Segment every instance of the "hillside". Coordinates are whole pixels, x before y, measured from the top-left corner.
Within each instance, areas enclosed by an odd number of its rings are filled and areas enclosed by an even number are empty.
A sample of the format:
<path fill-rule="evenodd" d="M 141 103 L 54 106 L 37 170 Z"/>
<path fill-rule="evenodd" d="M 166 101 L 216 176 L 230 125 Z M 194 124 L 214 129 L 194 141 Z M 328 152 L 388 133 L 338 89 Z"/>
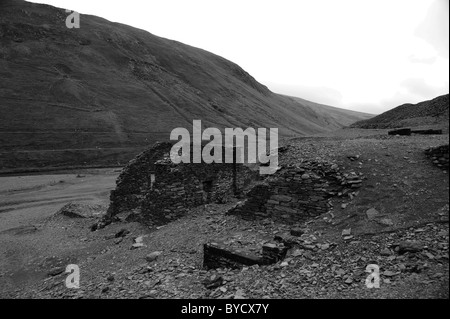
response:
<path fill-rule="evenodd" d="M 81 29 L 69 29 L 64 25 L 68 12 L 51 6 L 11 0 L 0 2 L 0 110 L 0 168 L 79 165 L 123 163 L 134 156 L 144 147 L 152 144 L 157 140 L 168 140 L 172 129 L 178 127 L 191 128 L 193 119 L 201 119 L 204 127 L 277 127 L 283 136 L 309 135 L 333 130 L 356 120 L 365 119 L 365 115 L 341 113 L 337 116 L 327 109 L 313 107 L 310 102 L 274 94 L 236 64 L 209 52 L 150 34 L 146 31 L 93 16 L 81 15 Z"/>
<path fill-rule="evenodd" d="M 312 108 L 325 122 L 327 127 L 331 127 L 340 128 L 343 126 L 347 126 L 361 120 L 366 120 L 374 117 L 376 115 L 356 111 L 339 108 L 321 104 L 313 102 L 297 97 L 292 97 L 295 101 L 301 104 Z"/>
<path fill-rule="evenodd" d="M 418 126 L 435 125 L 441 126 L 448 129 L 449 113 L 449 95 L 447 94 L 435 98 L 431 100 L 422 102 L 415 104 L 411 104 L 407 103 L 392 109 L 368 120 L 358 121 L 350 126 L 356 128 L 375 129 L 381 129 L 401 127 L 409 126 L 414 127 Z"/>
<path fill-rule="evenodd" d="M 322 201 L 330 203 L 330 210 L 316 217 L 309 217 L 303 222 L 280 222 L 286 211 L 264 218 L 244 219 L 242 215 L 228 214 L 229 210 L 251 195 L 203 205 L 190 209 L 185 216 L 159 227 L 144 225 L 129 218 L 131 211 L 124 212 L 117 221 L 95 231 L 90 231 L 107 211 L 109 193 L 118 174 L 117 170 L 80 170 L 65 174 L 0 177 L 0 298 L 111 299 L 194 299 L 204 303 L 206 299 L 239 299 L 338 299 L 424 299 L 449 298 L 449 186 L 448 169 L 438 167 L 423 153 L 426 148 L 448 144 L 449 135 L 413 135 L 407 138 L 388 135 L 378 130 L 363 130 L 366 135 L 361 137 L 360 129 L 346 129 L 330 133 L 326 136 L 292 139 L 288 148 L 280 157 L 280 164 L 286 168 L 317 164 L 313 170 L 318 173 L 333 162 L 342 177 L 356 176 L 358 183 Z M 267 242 L 275 244 L 286 241 L 290 246 L 285 258 L 274 264 L 211 268 L 205 267 L 205 243 L 222 243 L 228 250 L 237 249 L 248 256 L 258 256 Z M 68 263 L 78 265 L 81 270 L 80 289 L 68 289 L 64 284 L 68 274 L 64 272 Z M 369 263 L 380 266 L 380 289 L 368 289 L 365 283 Z M 290 176 L 284 170 L 266 179 L 266 185 L 283 176 Z M 331 184 L 320 183 L 319 191 L 327 192 Z M 178 307 L 169 307 L 175 318 L 180 317 Z M 295 179 L 285 187 L 296 191 Z M 325 176 L 319 175 L 313 178 L 319 182 Z M 315 206 L 317 201 L 307 201 L 308 205 Z M 306 211 L 298 210 L 296 214 L 304 215 Z M 260 214 L 254 205 L 255 217 Z"/>

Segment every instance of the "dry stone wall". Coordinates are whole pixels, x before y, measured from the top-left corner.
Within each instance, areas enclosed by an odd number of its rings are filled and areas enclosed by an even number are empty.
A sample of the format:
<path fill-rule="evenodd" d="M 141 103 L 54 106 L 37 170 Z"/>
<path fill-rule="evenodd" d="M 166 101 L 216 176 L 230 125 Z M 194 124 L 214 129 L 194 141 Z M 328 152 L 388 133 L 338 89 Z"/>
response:
<path fill-rule="evenodd" d="M 443 169 L 448 169 L 449 167 L 449 145 L 447 144 L 448 145 L 443 145 L 438 147 L 430 148 L 426 150 L 425 149 L 425 154 L 432 160 L 435 165 Z"/>
<path fill-rule="evenodd" d="M 169 154 L 171 148 L 173 144 L 168 142 L 157 142 L 150 148 L 141 153 L 124 167 L 116 182 L 116 188 L 110 193 L 110 204 L 107 215 L 112 216 L 119 214 L 117 213 L 132 211 L 140 208 L 142 202 L 151 184 L 151 177 L 155 170 L 155 162 L 164 156 L 164 154 Z"/>
<path fill-rule="evenodd" d="M 283 243 L 267 243 L 263 245 L 261 254 L 257 254 L 231 248 L 222 243 L 212 242 L 213 243 L 204 244 L 203 251 L 204 256 L 203 267 L 207 269 L 222 268 L 231 268 L 235 269 L 242 268 L 243 265 L 269 265 L 277 262 L 285 257 L 288 249 Z"/>
<path fill-rule="evenodd" d="M 354 173 L 348 174 L 341 173 L 337 164 L 321 161 L 305 161 L 299 164 L 284 166 L 274 174 L 267 177 L 262 181 L 257 168 L 253 170 L 243 164 L 229 163 L 186 163 L 174 164 L 170 158 L 171 143 L 156 143 L 152 148 L 142 153 L 125 167 L 118 179 L 116 189 L 111 192 L 111 203 L 108 211 L 110 217 L 125 212 L 133 219 L 149 224 L 158 225 L 165 224 L 184 215 L 193 207 L 212 202 L 225 202 L 228 198 L 240 193 L 251 182 L 256 182 L 245 195 L 246 199 L 229 210 L 228 214 L 235 214 L 247 219 L 267 218 L 286 223 L 297 223 L 327 212 L 331 209 L 329 199 L 345 189 L 353 189 L 361 186 L 363 177 Z"/>
<path fill-rule="evenodd" d="M 362 180 L 362 176 L 354 174 L 343 174 L 339 172 L 338 165 L 324 162 L 306 162 L 296 166 L 290 166 L 283 168 L 273 175 L 269 177 L 261 183 L 253 187 L 247 194 L 247 199 L 239 203 L 227 212 L 233 214 L 239 215 L 246 219 L 250 220 L 262 218 L 267 218 L 286 223 L 295 223 L 304 221 L 309 218 L 325 213 L 330 209 L 329 199 L 337 194 L 345 188 L 357 188 L 361 186 Z"/>
<path fill-rule="evenodd" d="M 212 202 L 224 202 L 229 197 L 240 193 L 247 184 L 258 176 L 258 171 L 249 169 L 246 165 L 231 163 L 186 163 L 174 164 L 170 158 L 171 143 L 156 143 L 153 147 L 142 153 L 125 167 L 118 179 L 116 189 L 111 192 L 109 212 L 110 218 L 120 213 L 130 213 L 128 220 L 135 220 L 150 224 L 161 225 L 183 216 L 190 208 Z"/>
<path fill-rule="evenodd" d="M 238 188 L 237 180 L 243 177 L 242 167 L 232 163 L 228 164 L 224 163 L 198 164 L 173 164 L 169 159 L 158 160 L 155 164 L 155 182 L 152 188 L 148 190 L 145 198 L 142 203 L 142 208 L 143 220 L 158 224 L 163 224 L 183 216 L 190 208 L 212 202 L 223 201 L 237 192 Z"/>

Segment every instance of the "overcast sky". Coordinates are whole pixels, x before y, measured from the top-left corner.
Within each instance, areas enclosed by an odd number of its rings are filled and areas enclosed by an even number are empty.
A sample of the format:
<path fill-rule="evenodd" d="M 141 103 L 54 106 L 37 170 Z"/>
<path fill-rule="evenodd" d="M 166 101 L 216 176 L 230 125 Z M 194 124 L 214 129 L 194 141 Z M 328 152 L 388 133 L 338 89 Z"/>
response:
<path fill-rule="evenodd" d="M 324 104 L 373 113 L 379 113 L 404 103 L 417 103 L 449 92 L 449 0 L 224 0 L 129 0 L 125 1 L 75 0 L 32 0 L 39 2 L 98 16 L 144 29 L 156 35 L 175 40 L 213 52 L 238 64 L 274 92 L 296 96 Z"/>

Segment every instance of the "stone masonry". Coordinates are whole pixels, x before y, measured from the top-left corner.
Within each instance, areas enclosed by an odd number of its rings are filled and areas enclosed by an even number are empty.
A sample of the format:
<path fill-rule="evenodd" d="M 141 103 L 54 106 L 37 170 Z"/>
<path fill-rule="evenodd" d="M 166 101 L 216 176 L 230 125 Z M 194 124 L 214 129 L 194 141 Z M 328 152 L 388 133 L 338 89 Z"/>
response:
<path fill-rule="evenodd" d="M 449 165 L 449 145 L 447 144 L 448 145 L 443 145 L 438 147 L 430 148 L 426 150 L 425 151 L 426 156 L 427 156 L 432 160 L 435 165 L 443 169 L 448 169 Z"/>
<path fill-rule="evenodd" d="M 159 225 L 167 223 L 184 215 L 189 209 L 206 203 L 226 201 L 227 197 L 233 196 L 241 192 L 245 185 L 255 178 L 258 173 L 241 164 L 231 163 L 225 163 L 225 157 L 222 163 L 186 163 L 174 164 L 170 158 L 171 143 L 156 143 L 152 148 L 142 153 L 125 167 L 118 179 L 116 189 L 111 192 L 108 214 L 111 217 L 120 213 L 133 213 L 128 216 L 128 220 L 137 220 L 144 223 Z"/>
<path fill-rule="evenodd" d="M 262 254 L 256 254 L 230 248 L 220 243 L 212 242 L 213 243 L 204 244 L 203 251 L 204 254 L 203 267 L 207 269 L 218 268 L 234 268 L 232 269 L 241 268 L 245 265 L 249 266 L 254 265 L 267 265 L 275 263 L 284 258 L 288 249 L 284 244 L 276 243 L 267 243 L 262 246 Z"/>
<path fill-rule="evenodd" d="M 110 205 L 108 211 L 108 216 L 113 216 L 119 213 L 139 209 L 148 189 L 150 188 L 152 175 L 155 171 L 155 162 L 164 156 L 162 155 L 169 153 L 173 144 L 168 142 L 157 142 L 150 148 L 141 153 L 124 167 L 116 182 L 116 186 L 115 190 L 111 191 L 110 198 Z"/>
<path fill-rule="evenodd" d="M 295 223 L 304 221 L 309 218 L 328 212 L 330 209 L 329 198 L 336 195 L 345 188 L 357 188 L 361 186 L 362 181 L 361 176 L 354 174 L 340 174 L 338 165 L 324 162 L 305 162 L 299 165 L 290 166 L 283 168 L 273 175 L 267 178 L 263 182 L 256 185 L 247 193 L 247 199 L 239 203 L 228 211 L 228 214 L 233 214 L 241 216 L 245 219 L 251 220 L 263 218 L 269 218 L 280 222 L 289 223 Z"/>
<path fill-rule="evenodd" d="M 117 181 L 117 187 L 111 194 L 111 203 L 107 213 L 110 218 L 120 213 L 128 213 L 127 220 L 136 220 L 147 224 L 162 225 L 185 215 L 191 208 L 212 202 L 225 202 L 230 197 L 240 194 L 252 182 L 256 183 L 245 193 L 245 198 L 226 213 L 238 215 L 246 219 L 270 218 L 277 221 L 287 223 L 297 223 L 330 211 L 329 199 L 345 189 L 359 188 L 362 184 L 362 176 L 353 173 L 347 174 L 341 173 L 337 164 L 321 161 L 304 161 L 295 165 L 288 165 L 281 168 L 274 174 L 267 177 L 262 181 L 257 168 L 253 170 L 243 164 L 229 163 L 193 163 L 174 164 L 170 158 L 171 143 L 156 143 L 153 147 L 139 155 L 124 168 Z"/>

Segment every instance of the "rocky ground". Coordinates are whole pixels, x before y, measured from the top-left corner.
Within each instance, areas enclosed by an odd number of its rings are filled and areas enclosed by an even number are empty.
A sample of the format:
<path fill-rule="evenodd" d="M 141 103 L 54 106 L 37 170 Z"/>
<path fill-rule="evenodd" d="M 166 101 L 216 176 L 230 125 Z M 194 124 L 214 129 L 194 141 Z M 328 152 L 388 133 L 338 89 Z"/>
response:
<path fill-rule="evenodd" d="M 449 238 L 448 172 L 433 165 L 423 152 L 426 147 L 448 144 L 448 135 L 399 137 L 387 135 L 385 131 L 343 130 L 331 136 L 292 139 L 286 143 L 291 145 L 279 164 L 295 163 L 307 159 L 319 159 L 337 163 L 343 172 L 353 172 L 363 177 L 362 187 L 348 191 L 332 199 L 333 210 L 303 224 L 295 225 L 277 224 L 270 220 L 247 221 L 224 214 L 238 199 L 222 204 L 212 204 L 194 209 L 185 217 L 159 228 L 148 227 L 135 223 L 117 222 L 94 232 L 89 229 L 105 207 L 90 207 L 76 210 L 83 218 L 62 213 L 15 231 L 2 232 L 0 239 L 9 249 L 3 254 L 11 262 L 0 269 L 0 297 L 11 298 L 255 298 L 448 298 L 449 268 L 448 244 Z M 222 240 L 234 247 L 242 247 L 254 252 L 267 241 L 273 241 L 276 236 L 294 242 L 285 259 L 273 265 L 244 267 L 240 269 L 203 269 L 203 243 Z M 70 263 L 80 266 L 80 289 L 68 289 L 65 285 L 65 266 Z M 365 268 L 370 264 L 379 265 L 380 288 L 367 289 L 365 282 L 368 275 Z M 29 254 L 15 261 L 14 256 L 25 249 Z M 300 228 L 304 234 L 291 235 L 292 228 Z"/>

